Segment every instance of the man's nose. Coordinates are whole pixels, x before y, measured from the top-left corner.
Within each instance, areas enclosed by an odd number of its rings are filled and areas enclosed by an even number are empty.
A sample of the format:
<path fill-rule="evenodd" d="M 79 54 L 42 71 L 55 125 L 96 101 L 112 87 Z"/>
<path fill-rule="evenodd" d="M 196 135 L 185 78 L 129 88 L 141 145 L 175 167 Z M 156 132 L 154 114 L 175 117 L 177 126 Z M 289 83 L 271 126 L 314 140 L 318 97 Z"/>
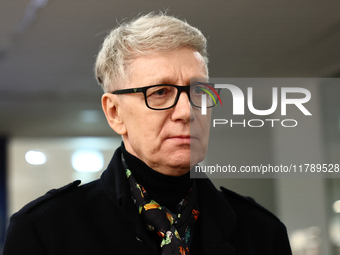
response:
<path fill-rule="evenodd" d="M 192 108 L 189 97 L 187 93 L 183 91 L 180 95 L 177 103 L 174 108 L 174 111 L 172 115 L 172 119 L 175 120 L 181 120 L 184 122 L 188 122 L 192 119 L 194 119 L 194 114 L 192 110 Z"/>

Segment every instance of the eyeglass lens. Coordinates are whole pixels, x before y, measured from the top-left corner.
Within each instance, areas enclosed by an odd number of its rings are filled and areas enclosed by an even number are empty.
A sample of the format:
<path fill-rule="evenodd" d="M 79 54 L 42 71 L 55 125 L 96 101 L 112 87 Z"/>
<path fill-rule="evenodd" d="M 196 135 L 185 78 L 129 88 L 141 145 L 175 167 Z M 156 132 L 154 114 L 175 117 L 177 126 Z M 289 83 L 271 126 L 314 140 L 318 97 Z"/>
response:
<path fill-rule="evenodd" d="M 165 85 L 163 86 L 157 86 L 148 88 L 146 92 L 146 97 L 147 103 L 151 108 L 158 109 L 163 109 L 171 107 L 175 104 L 176 98 L 179 92 L 177 88 L 172 86 Z M 198 107 L 202 107 L 202 98 L 206 96 L 207 107 L 211 107 L 215 105 L 217 101 L 217 96 L 211 88 L 212 87 L 202 84 L 197 85 L 190 86 L 190 96 L 191 102 L 194 106 Z"/>

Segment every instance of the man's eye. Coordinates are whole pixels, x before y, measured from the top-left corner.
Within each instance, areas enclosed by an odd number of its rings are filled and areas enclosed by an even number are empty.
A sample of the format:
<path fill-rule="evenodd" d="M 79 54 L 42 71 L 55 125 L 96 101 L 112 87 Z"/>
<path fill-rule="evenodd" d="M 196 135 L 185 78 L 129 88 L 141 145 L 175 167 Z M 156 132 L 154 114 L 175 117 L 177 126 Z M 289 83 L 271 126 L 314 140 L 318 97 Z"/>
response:
<path fill-rule="evenodd" d="M 154 92 L 153 94 L 158 95 L 164 95 L 166 92 L 167 91 L 163 88 L 164 89 L 160 89 Z"/>
<path fill-rule="evenodd" d="M 167 96 L 171 94 L 171 90 L 165 87 L 159 87 L 161 88 L 157 88 L 149 89 L 147 95 L 148 97 L 152 96 L 154 97 Z"/>
<path fill-rule="evenodd" d="M 206 88 L 200 87 L 194 87 L 193 91 L 192 91 L 195 95 L 202 94 L 207 93 L 205 92 Z"/>
<path fill-rule="evenodd" d="M 203 92 L 203 89 L 198 87 L 194 89 L 196 90 L 194 91 L 197 95 L 198 94 Z"/>

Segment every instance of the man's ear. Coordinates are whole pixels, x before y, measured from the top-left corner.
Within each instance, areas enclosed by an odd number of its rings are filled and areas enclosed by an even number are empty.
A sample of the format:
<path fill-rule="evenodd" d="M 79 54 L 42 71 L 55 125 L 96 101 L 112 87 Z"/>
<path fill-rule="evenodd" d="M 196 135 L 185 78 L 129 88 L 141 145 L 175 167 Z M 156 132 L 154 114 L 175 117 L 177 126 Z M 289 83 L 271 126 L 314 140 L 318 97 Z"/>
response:
<path fill-rule="evenodd" d="M 121 135 L 125 135 L 126 133 L 126 128 L 124 123 L 120 115 L 120 102 L 118 98 L 116 96 L 109 93 L 105 93 L 102 97 L 102 108 L 104 112 L 109 125 L 115 132 Z"/>

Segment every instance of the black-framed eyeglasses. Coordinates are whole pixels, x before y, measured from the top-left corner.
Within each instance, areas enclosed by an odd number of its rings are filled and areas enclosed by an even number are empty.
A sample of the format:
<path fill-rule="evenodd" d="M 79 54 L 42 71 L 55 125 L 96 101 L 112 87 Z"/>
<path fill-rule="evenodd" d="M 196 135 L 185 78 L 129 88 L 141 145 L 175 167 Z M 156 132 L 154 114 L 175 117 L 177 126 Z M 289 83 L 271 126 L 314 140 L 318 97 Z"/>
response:
<path fill-rule="evenodd" d="M 206 107 L 210 108 L 214 106 L 218 103 L 219 99 L 219 94 L 221 89 L 215 89 L 214 86 L 216 85 L 209 83 L 197 83 L 197 84 L 182 86 L 177 85 L 165 84 L 154 85 L 143 87 L 118 90 L 111 92 L 113 94 L 123 94 L 138 93 L 142 92 L 144 94 L 145 102 L 147 107 L 153 110 L 165 110 L 174 107 L 177 103 L 180 96 L 181 92 L 186 92 L 190 101 L 192 105 L 198 108 L 202 108 L 202 104 L 205 100 Z"/>

